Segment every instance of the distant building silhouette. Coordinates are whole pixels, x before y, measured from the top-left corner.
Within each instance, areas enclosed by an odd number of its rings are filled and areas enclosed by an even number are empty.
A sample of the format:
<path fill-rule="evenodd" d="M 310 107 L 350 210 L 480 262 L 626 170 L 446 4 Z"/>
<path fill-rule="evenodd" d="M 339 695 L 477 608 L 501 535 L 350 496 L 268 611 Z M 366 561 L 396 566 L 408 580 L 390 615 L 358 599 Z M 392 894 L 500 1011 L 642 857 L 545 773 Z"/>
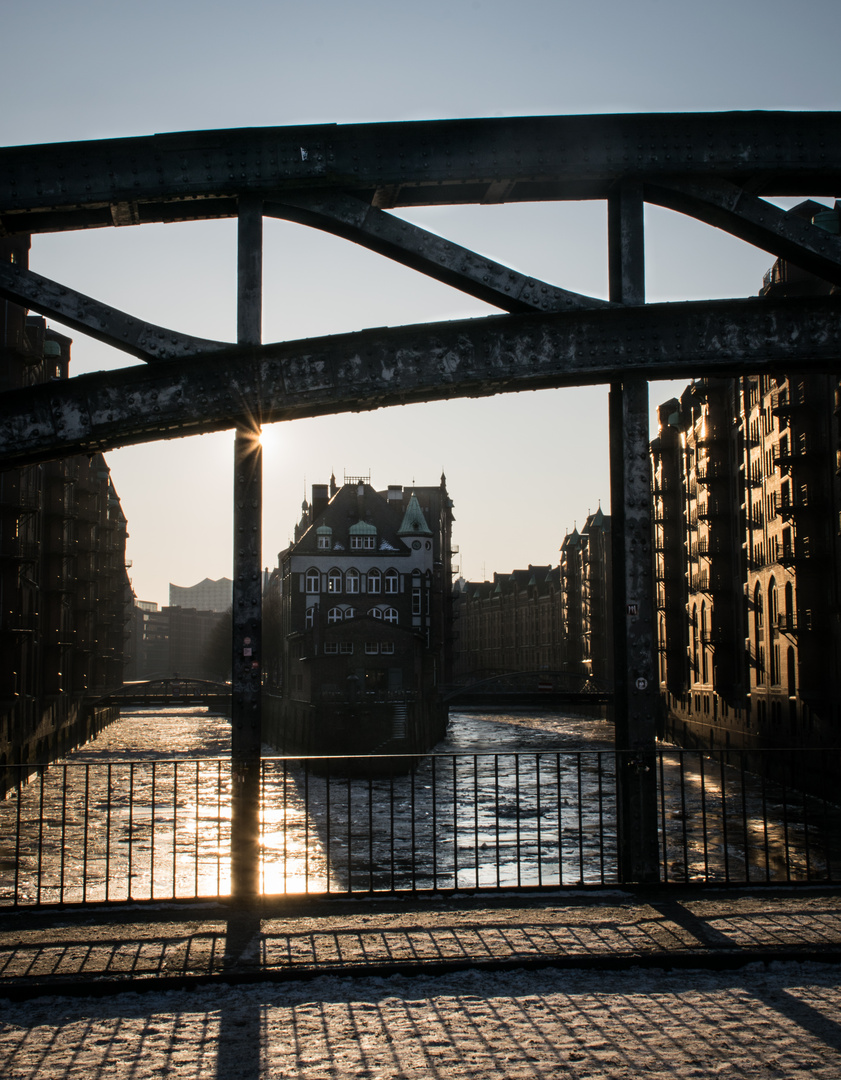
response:
<path fill-rule="evenodd" d="M 283 750 L 321 754 L 392 753 L 427 750 L 443 733 L 447 717 L 439 695 L 451 672 L 451 552 L 452 505 L 443 475 L 439 487 L 393 486 L 378 493 L 366 477 L 346 477 L 343 485 L 313 485 L 311 503 L 304 503 L 291 546 L 279 554 L 279 571 L 270 582 L 280 609 L 280 664 L 269 654 L 264 661 L 267 672 L 279 671 L 280 694 L 264 694 L 264 730 L 266 739 Z"/>
<path fill-rule="evenodd" d="M 169 607 L 193 608 L 204 611 L 224 612 L 230 609 L 232 604 L 232 580 L 224 577 L 217 580 L 205 579 L 193 586 L 184 587 L 169 583 Z"/>
<path fill-rule="evenodd" d="M 97 697 L 122 683 L 132 591 L 125 564 L 126 522 L 107 464 L 100 453 L 0 471 L 0 764 L 49 760 L 87 738 L 117 714 L 94 705 Z M 69 377 L 71 340 L 47 327 L 43 318 L 27 316 L 25 309 L 8 302 L 0 307 L 0 389 L 22 388 Z M 26 267 L 28 259 L 28 236 L 0 240 L 0 259 Z"/>
<path fill-rule="evenodd" d="M 478 582 L 459 580 L 454 596 L 455 674 L 457 681 L 475 680 L 513 672 L 550 671 L 589 675 L 609 682 L 612 678 L 613 649 L 611 603 L 610 517 L 599 510 L 588 516 L 581 533 L 574 527 L 561 544 L 559 566 L 532 566 L 507 573 L 494 573 L 492 581 Z"/>

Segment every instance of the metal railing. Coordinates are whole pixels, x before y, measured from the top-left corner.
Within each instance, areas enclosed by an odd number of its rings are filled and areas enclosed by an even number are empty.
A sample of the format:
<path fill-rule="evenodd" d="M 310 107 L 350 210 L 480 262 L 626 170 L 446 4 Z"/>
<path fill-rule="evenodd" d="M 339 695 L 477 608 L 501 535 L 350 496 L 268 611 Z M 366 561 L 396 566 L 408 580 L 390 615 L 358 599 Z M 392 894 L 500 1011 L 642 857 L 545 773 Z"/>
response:
<path fill-rule="evenodd" d="M 346 895 L 617 885 L 616 752 L 596 750 L 453 754 L 387 760 L 393 774 L 360 778 L 343 758 L 264 758 L 261 768 L 260 890 L 266 894 Z M 0 808 L 0 906 L 14 906 L 213 897 L 230 893 L 231 766 L 228 758 L 94 762 L 21 769 Z M 739 884 L 835 882 L 841 865 L 841 807 L 803 793 L 791 781 L 792 751 L 735 752 L 687 751 L 665 748 L 657 750 L 658 824 L 662 882 Z"/>

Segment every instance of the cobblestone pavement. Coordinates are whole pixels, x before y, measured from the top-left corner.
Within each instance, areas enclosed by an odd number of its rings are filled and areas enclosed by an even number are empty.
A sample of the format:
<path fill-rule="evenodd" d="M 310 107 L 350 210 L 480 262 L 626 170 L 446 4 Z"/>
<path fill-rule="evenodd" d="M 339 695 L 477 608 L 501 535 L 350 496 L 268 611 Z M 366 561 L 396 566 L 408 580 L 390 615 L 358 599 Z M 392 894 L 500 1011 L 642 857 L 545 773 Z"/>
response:
<path fill-rule="evenodd" d="M 736 1077 L 835 1080 L 841 1075 L 841 896 L 831 891 L 668 891 L 632 895 L 621 891 L 561 895 L 283 905 L 268 904 L 251 912 L 204 905 L 5 912 L 0 923 L 0 1075 L 5 1080 L 144 1080 L 148 1077 L 262 1080 L 279 1077 L 324 1078 L 527 1080 L 534 1078 Z"/>

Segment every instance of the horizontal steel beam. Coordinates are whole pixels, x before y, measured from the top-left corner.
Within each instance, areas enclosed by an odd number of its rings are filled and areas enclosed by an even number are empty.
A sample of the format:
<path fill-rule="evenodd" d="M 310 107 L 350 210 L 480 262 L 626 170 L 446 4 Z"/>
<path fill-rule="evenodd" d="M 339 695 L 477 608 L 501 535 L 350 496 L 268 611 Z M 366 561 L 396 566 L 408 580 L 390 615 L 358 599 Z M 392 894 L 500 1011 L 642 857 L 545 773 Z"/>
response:
<path fill-rule="evenodd" d="M 7 233 L 28 233 L 236 216 L 237 197 L 249 193 L 269 202 L 291 191 L 324 188 L 349 192 L 378 207 L 604 198 L 615 183 L 622 179 L 726 180 L 759 195 L 804 195 L 835 192 L 841 172 L 841 143 L 836 137 L 838 113 L 802 112 L 744 112 L 740 113 L 635 114 L 447 120 L 338 126 L 332 125 L 177 133 L 135 138 L 0 148 L 0 225 Z"/>
<path fill-rule="evenodd" d="M 674 378 L 759 371 L 790 371 L 805 367 L 835 371 L 841 364 L 841 303 L 835 296 L 814 299 L 713 301 L 567 313 L 512 315 L 394 328 L 254 347 L 233 347 L 221 353 L 167 363 L 78 376 L 69 380 L 0 394 L 0 462 L 9 465 L 234 427 L 416 402 L 614 381 L 631 372 L 649 378 Z"/>

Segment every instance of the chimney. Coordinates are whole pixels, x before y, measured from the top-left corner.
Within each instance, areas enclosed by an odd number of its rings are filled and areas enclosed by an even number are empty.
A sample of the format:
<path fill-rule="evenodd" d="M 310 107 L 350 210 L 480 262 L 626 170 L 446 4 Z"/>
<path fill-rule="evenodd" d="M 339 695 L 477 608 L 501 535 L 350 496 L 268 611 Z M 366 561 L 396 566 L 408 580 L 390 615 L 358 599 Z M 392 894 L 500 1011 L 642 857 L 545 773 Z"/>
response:
<path fill-rule="evenodd" d="M 312 484 L 312 491 L 311 508 L 313 521 L 317 520 L 325 510 L 329 502 L 328 485 L 324 484 Z"/>
<path fill-rule="evenodd" d="M 402 504 L 402 487 L 398 485 L 389 485 L 387 495 L 387 500 L 390 505 L 394 505 L 395 503 Z"/>

